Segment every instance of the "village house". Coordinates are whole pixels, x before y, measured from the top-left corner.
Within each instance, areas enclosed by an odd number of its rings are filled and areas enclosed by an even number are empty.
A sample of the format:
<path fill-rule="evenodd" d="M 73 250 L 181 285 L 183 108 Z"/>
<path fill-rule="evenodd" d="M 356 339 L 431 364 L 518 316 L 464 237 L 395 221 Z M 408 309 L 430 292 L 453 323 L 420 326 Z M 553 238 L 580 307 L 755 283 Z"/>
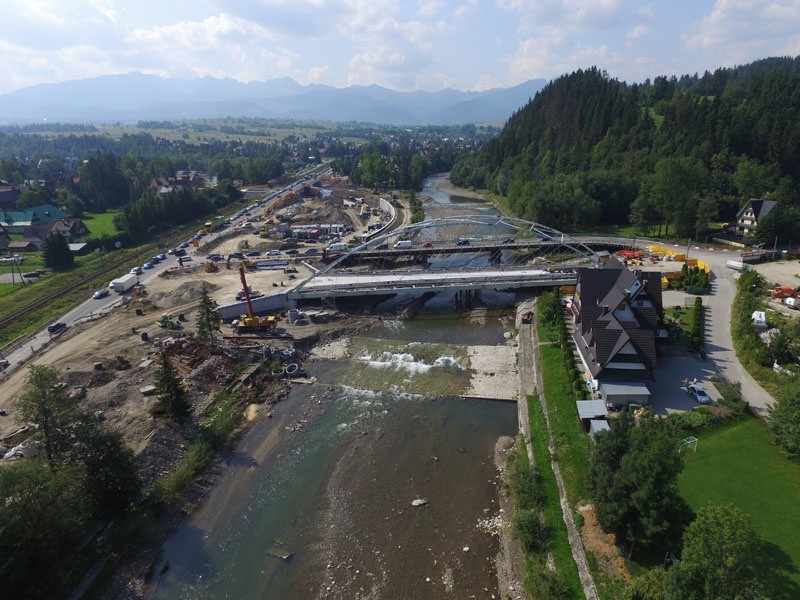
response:
<path fill-rule="evenodd" d="M 9 234 L 23 234 L 25 230 L 31 227 L 49 227 L 57 220 L 67 219 L 70 216 L 52 204 L 46 204 L 40 206 L 16 210 L 0 210 L 0 224 L 6 229 Z"/>
<path fill-rule="evenodd" d="M 656 342 L 668 338 L 664 324 L 660 272 L 631 271 L 614 257 L 600 267 L 579 269 L 576 290 L 570 304 L 574 326 L 573 336 L 587 380 L 593 391 L 609 404 L 620 405 L 632 403 L 648 404 L 650 393 L 645 382 L 653 380 L 653 372 L 657 365 Z"/>
<path fill-rule="evenodd" d="M 751 198 L 745 204 L 738 213 L 735 228 L 738 234 L 744 235 L 751 233 L 756 229 L 759 220 L 766 216 L 777 205 L 777 201 Z"/>

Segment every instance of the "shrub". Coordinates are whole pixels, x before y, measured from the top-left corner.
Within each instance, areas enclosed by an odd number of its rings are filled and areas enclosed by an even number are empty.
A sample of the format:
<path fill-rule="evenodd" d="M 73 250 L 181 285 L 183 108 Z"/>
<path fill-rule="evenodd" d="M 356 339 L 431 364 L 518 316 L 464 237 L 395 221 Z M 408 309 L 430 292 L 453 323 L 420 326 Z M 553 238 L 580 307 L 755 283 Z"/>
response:
<path fill-rule="evenodd" d="M 566 584 L 559 573 L 548 570 L 543 570 L 536 579 L 528 582 L 531 590 L 535 598 L 539 600 L 565 600 L 573 597 L 571 590 Z"/>
<path fill-rule="evenodd" d="M 514 528 L 524 548 L 528 552 L 540 552 L 546 549 L 549 543 L 549 530 L 542 520 L 537 511 L 533 510 L 520 510 L 514 517 L 513 522 Z"/>

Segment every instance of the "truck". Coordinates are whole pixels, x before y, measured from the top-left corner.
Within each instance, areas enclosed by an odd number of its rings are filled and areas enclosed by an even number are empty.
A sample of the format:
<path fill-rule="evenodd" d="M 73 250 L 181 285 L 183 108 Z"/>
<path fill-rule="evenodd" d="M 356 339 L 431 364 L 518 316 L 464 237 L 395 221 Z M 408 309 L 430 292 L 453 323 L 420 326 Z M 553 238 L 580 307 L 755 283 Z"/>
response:
<path fill-rule="evenodd" d="M 393 247 L 395 249 L 411 249 L 412 247 L 412 242 L 409 240 L 401 240 L 397 242 L 396 242 Z"/>
<path fill-rule="evenodd" d="M 110 282 L 109 287 L 118 293 L 122 294 L 134 287 L 139 281 L 139 279 L 137 275 L 130 273 L 119 278 L 115 279 Z"/>

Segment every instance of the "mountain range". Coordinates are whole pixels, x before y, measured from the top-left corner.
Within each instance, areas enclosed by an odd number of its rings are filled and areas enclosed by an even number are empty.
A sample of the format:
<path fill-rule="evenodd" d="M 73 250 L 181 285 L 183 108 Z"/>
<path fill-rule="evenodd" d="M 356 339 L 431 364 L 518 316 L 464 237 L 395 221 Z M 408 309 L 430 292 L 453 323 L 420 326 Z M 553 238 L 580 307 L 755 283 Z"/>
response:
<path fill-rule="evenodd" d="M 317 84 L 301 85 L 289 77 L 260 82 L 243 83 L 230 79 L 204 78 L 191 80 L 174 78 L 164 79 L 138 72 L 31 86 L 0 96 L 0 124 L 22 124 L 43 122 L 88 123 L 135 122 L 141 120 L 166 120 L 235 117 L 283 118 L 302 120 L 351 121 L 399 125 L 449 125 L 473 123 L 503 123 L 517 110 L 529 102 L 547 82 L 542 79 L 531 80 L 511 88 L 495 88 L 483 91 L 462 91 L 448 88 L 437 92 L 420 91 L 399 92 L 376 85 L 339 88 Z"/>

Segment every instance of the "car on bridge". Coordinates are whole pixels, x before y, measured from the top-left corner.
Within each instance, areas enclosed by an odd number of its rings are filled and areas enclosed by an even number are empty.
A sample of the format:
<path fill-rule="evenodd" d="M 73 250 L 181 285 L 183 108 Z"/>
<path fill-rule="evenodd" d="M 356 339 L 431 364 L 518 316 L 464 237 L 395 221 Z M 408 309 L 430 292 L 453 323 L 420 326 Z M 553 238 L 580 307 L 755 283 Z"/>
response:
<path fill-rule="evenodd" d="M 433 243 L 429 241 L 429 242 L 424 243 L 422 246 L 424 248 L 431 248 L 433 247 Z"/>
<path fill-rule="evenodd" d="M 470 243 L 469 239 L 458 239 L 456 243 L 457 246 L 463 246 L 470 245 Z"/>

